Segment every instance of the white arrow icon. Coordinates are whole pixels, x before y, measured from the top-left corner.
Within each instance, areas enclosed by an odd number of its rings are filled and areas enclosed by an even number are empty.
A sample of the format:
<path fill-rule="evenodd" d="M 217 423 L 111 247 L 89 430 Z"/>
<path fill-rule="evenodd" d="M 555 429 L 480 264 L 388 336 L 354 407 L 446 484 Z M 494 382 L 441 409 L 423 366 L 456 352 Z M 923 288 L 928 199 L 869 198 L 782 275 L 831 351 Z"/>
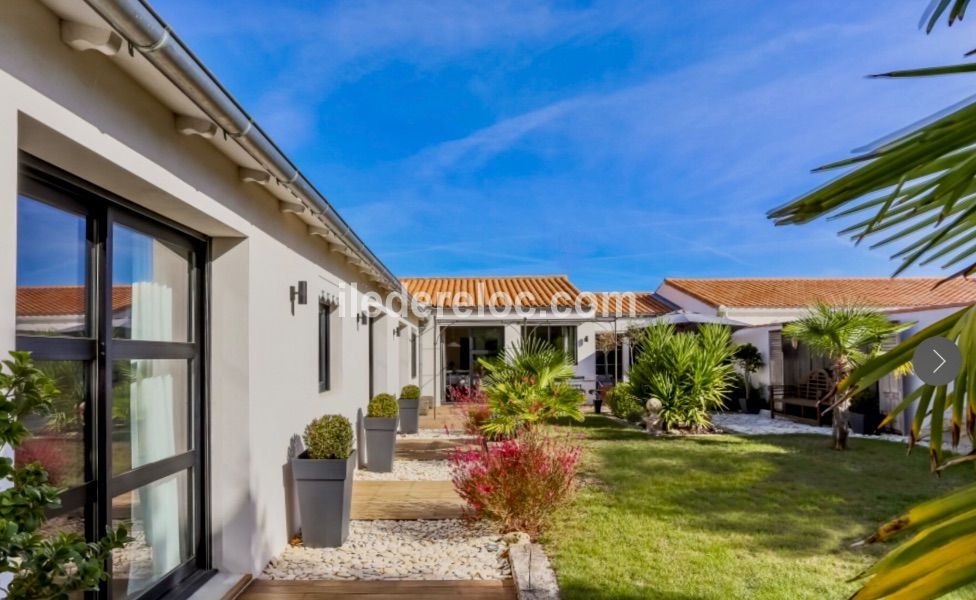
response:
<path fill-rule="evenodd" d="M 935 350 L 933 348 L 933 353 L 935 353 L 937 357 L 938 356 L 941 361 L 941 362 L 932 372 L 933 374 L 937 372 L 946 362 L 946 359 L 940 354 Z"/>

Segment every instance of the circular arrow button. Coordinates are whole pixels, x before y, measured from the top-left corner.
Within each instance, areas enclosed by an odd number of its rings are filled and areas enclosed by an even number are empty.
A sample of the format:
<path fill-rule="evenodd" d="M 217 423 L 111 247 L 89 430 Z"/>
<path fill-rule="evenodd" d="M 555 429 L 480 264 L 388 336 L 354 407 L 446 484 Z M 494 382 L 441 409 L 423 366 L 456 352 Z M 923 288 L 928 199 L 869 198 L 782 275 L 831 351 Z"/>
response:
<path fill-rule="evenodd" d="M 959 374 L 962 363 L 961 353 L 956 344 L 944 337 L 933 337 L 923 341 L 916 349 L 912 361 L 915 374 L 925 383 L 931 385 L 946 385 L 955 379 Z"/>

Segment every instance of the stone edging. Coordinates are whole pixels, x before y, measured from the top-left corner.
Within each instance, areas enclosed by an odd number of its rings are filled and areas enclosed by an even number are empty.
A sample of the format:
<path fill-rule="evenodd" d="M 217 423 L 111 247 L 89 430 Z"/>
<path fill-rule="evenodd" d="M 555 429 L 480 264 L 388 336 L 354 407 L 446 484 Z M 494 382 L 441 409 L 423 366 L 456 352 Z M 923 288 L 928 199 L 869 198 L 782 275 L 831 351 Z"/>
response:
<path fill-rule="evenodd" d="M 558 585 L 555 575 L 541 545 L 532 543 L 518 543 L 509 546 L 508 551 L 512 574 L 519 600 L 559 600 L 560 596 Z"/>

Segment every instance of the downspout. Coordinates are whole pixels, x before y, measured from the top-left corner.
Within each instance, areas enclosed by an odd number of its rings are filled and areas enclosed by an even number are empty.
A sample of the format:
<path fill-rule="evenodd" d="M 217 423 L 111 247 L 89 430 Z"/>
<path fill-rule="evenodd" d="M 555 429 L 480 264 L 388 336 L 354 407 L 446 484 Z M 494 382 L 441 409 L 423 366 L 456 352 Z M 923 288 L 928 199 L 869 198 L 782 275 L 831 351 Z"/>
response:
<path fill-rule="evenodd" d="M 87 4 L 116 30 L 130 45 L 131 49 L 137 50 L 218 126 L 284 187 L 309 206 L 313 213 L 335 229 L 341 240 L 374 264 L 394 290 L 401 290 L 401 283 L 372 252 L 318 190 L 299 171 L 254 120 L 178 37 L 155 11 L 142 0 L 85 0 Z"/>

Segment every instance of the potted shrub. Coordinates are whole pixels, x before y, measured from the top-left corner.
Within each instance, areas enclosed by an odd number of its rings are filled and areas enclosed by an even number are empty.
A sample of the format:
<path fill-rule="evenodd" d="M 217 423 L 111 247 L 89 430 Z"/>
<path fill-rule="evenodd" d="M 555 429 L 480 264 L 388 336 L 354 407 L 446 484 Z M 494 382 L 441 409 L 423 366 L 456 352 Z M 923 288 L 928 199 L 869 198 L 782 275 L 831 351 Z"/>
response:
<path fill-rule="evenodd" d="M 305 451 L 291 461 L 293 474 L 297 487 L 304 545 L 311 547 L 337 547 L 342 545 L 348 536 L 354 470 L 356 463 L 356 453 L 352 446 L 353 432 L 349 419 L 339 415 L 327 415 L 310 422 L 304 433 Z"/>
<path fill-rule="evenodd" d="M 399 413 L 400 432 L 406 434 L 413 434 L 418 432 L 419 424 L 419 413 L 420 395 L 421 391 L 419 387 L 415 385 L 408 385 L 403 387 L 398 401 Z"/>
<path fill-rule="evenodd" d="M 855 433 L 866 434 L 870 435 L 875 434 L 880 421 L 880 409 L 878 392 L 876 386 L 872 386 L 858 393 L 852 400 L 848 415 L 848 420 L 851 430 Z"/>
<path fill-rule="evenodd" d="M 374 472 L 392 472 L 396 438 L 397 420 L 399 410 L 397 400 L 390 394 L 383 393 L 376 396 L 369 402 L 364 425 L 366 437 L 366 462 L 368 470 Z"/>

